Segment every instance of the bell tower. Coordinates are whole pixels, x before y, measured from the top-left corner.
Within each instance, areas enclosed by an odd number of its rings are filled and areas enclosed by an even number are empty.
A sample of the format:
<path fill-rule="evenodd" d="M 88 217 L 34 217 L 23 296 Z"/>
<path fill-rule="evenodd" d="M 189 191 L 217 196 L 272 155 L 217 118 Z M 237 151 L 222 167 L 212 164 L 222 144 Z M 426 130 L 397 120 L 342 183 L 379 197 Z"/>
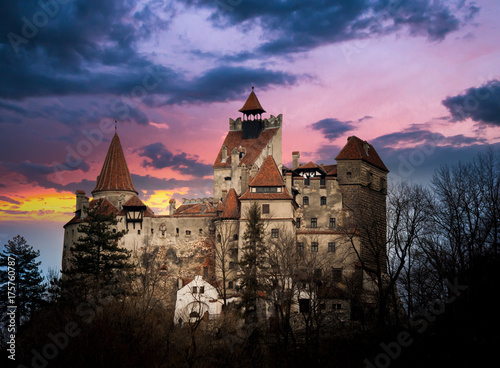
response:
<path fill-rule="evenodd" d="M 262 113 L 266 112 L 262 107 L 254 91 L 254 87 L 252 85 L 252 90 L 243 107 L 239 111 L 243 113 L 242 129 L 243 135 L 243 139 L 254 139 L 258 138 L 263 128 Z"/>

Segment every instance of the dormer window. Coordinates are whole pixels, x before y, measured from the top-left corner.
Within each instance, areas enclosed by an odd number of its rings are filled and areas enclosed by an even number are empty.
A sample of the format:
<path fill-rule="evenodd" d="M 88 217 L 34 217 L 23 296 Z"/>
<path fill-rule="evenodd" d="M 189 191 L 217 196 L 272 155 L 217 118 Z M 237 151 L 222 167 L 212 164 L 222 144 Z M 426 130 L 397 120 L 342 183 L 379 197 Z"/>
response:
<path fill-rule="evenodd" d="M 256 193 L 273 193 L 282 192 L 282 188 L 280 187 L 256 187 L 254 188 Z"/>

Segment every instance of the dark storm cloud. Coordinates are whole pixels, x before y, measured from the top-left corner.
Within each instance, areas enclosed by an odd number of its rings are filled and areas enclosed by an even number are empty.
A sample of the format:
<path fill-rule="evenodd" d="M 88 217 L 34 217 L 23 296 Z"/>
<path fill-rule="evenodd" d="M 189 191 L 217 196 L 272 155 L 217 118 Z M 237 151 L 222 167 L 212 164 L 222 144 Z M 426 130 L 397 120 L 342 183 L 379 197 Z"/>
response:
<path fill-rule="evenodd" d="M 203 177 L 212 173 L 212 166 L 210 165 L 204 164 L 198 161 L 199 156 L 189 156 L 184 152 L 178 154 L 174 154 L 170 151 L 161 143 L 157 142 L 158 143 L 153 143 L 138 149 L 139 156 L 149 158 L 143 161 L 142 166 L 145 167 L 151 167 L 156 169 L 171 168 L 176 171 L 183 174 L 199 177 Z"/>
<path fill-rule="evenodd" d="M 489 145 L 486 139 L 461 135 L 446 136 L 440 133 L 433 132 L 426 128 L 426 124 L 415 124 L 404 130 L 384 135 L 370 141 L 390 171 L 393 179 L 408 179 L 422 183 L 429 183 L 433 173 L 441 165 L 467 161 L 477 154 L 486 152 L 489 146 L 499 150 L 500 144 Z M 399 148 L 402 144 L 407 147 Z"/>
<path fill-rule="evenodd" d="M 352 121 L 341 121 L 337 119 L 333 118 L 326 118 L 328 119 L 323 119 L 317 122 L 310 125 L 310 127 L 314 130 L 322 132 L 326 139 L 333 140 L 341 136 L 345 133 L 354 129 L 355 128 L 352 124 Z"/>
<path fill-rule="evenodd" d="M 238 25 L 245 27 L 260 25 L 269 37 L 254 53 L 254 57 L 260 54 L 279 55 L 304 51 L 323 45 L 397 32 L 406 29 L 410 35 L 427 37 L 431 41 L 440 41 L 452 32 L 457 30 L 463 25 L 471 21 L 479 9 L 474 2 L 464 1 L 450 3 L 427 0 L 380 0 L 376 1 L 362 0 L 312 0 L 308 1 L 298 0 L 280 1 L 258 0 L 246 0 L 236 1 L 190 0 L 190 4 L 214 8 L 212 19 L 217 26 Z M 246 58 L 252 53 L 244 52 Z"/>
<path fill-rule="evenodd" d="M 18 205 L 22 203 L 18 201 L 6 196 L 0 195 L 0 201 L 8 202 L 9 203 Z"/>
<path fill-rule="evenodd" d="M 33 163 L 29 161 L 25 161 L 20 163 L 2 163 L 2 165 L 8 172 L 20 174 L 26 178 L 26 183 L 32 184 L 36 184 L 44 188 L 53 188 L 57 190 L 62 190 L 66 188 L 61 183 L 65 172 L 80 170 L 83 172 L 87 172 L 90 168 L 88 164 L 83 160 L 79 165 L 75 167 L 53 163 L 52 165 Z M 53 175 L 55 179 L 49 178 Z"/>
<path fill-rule="evenodd" d="M 458 121 L 462 121 L 468 118 L 480 123 L 495 126 L 500 126 L 500 80 L 492 80 L 479 87 L 472 87 L 460 94 L 455 96 L 450 96 L 442 101 L 443 105 L 449 110 L 453 120 Z"/>
<path fill-rule="evenodd" d="M 274 71 L 264 68 L 253 68 L 241 67 L 224 66 L 211 69 L 206 72 L 200 77 L 187 82 L 179 86 L 171 98 L 166 101 L 167 104 L 198 102 L 221 102 L 235 99 L 239 99 L 247 94 L 252 84 L 258 85 L 260 89 L 265 89 L 270 86 L 275 85 L 291 85 L 296 83 L 299 78 L 309 78 L 306 76 L 298 76 L 279 71 Z"/>
<path fill-rule="evenodd" d="M 468 137 L 461 134 L 452 136 L 444 136 L 443 134 L 434 132 L 424 128 L 420 125 L 416 124 L 399 132 L 396 132 L 380 136 L 370 142 L 376 147 L 386 147 L 395 146 L 403 144 L 420 145 L 430 145 L 434 146 L 438 145 L 447 145 L 459 147 L 464 145 L 479 144 L 486 144 L 487 142 L 485 138 Z"/>
<path fill-rule="evenodd" d="M 160 1 L 150 1 L 146 3 L 130 0 L 90 1 L 45 0 L 40 2 L 25 1 L 7 2 L 2 8 L 0 16 L 0 98 L 8 100 L 20 100 L 30 97 L 82 95 L 112 95 L 138 102 L 161 101 L 161 105 L 202 101 L 206 102 L 223 101 L 240 96 L 242 84 L 260 83 L 264 86 L 295 83 L 295 76 L 260 68 L 217 67 L 193 79 L 166 66 L 154 64 L 147 53 L 138 50 L 142 41 L 157 37 L 157 31 L 167 29 L 175 14 L 173 3 Z M 146 116 L 135 116 L 136 123 L 147 124 Z M 154 99 L 154 95 L 161 95 L 161 99 Z M 20 122 L 13 117 L 10 122 Z"/>

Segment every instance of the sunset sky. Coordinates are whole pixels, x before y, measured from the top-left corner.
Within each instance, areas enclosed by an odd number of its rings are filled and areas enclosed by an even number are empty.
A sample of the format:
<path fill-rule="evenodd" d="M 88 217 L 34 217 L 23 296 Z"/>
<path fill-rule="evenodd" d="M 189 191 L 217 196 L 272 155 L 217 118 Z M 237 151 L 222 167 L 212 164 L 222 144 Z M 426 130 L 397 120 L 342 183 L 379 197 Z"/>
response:
<path fill-rule="evenodd" d="M 335 163 L 334 158 L 351 134 L 372 143 L 390 171 L 389 182 L 404 179 L 427 184 L 437 166 L 466 160 L 490 148 L 500 149 L 500 2 L 492 0 L 477 1 L 387 0 L 178 0 L 162 1 L 106 0 L 50 0 L 32 1 L 16 0 L 3 3 L 0 20 L 0 245 L 20 233 L 41 253 L 42 268 L 60 268 L 63 226 L 72 217 L 75 204 L 74 191 L 83 188 L 90 196 L 114 131 L 114 119 L 118 120 L 118 130 L 134 184 L 141 197 L 157 214 L 165 213 L 170 199 L 212 196 L 212 165 L 228 128 L 228 118 L 236 118 L 253 85 L 266 116 L 283 114 L 283 164 L 291 164 L 291 151 L 301 151 L 301 162 Z"/>

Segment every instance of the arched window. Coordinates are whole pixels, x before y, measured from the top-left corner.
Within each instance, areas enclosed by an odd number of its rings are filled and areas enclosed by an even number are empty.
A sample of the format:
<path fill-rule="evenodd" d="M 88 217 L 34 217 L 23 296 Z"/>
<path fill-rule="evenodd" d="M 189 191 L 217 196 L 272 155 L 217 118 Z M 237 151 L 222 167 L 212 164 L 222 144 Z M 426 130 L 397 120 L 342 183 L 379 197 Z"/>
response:
<path fill-rule="evenodd" d="M 322 196 L 321 199 L 321 205 L 326 205 L 327 199 L 325 196 Z"/>

